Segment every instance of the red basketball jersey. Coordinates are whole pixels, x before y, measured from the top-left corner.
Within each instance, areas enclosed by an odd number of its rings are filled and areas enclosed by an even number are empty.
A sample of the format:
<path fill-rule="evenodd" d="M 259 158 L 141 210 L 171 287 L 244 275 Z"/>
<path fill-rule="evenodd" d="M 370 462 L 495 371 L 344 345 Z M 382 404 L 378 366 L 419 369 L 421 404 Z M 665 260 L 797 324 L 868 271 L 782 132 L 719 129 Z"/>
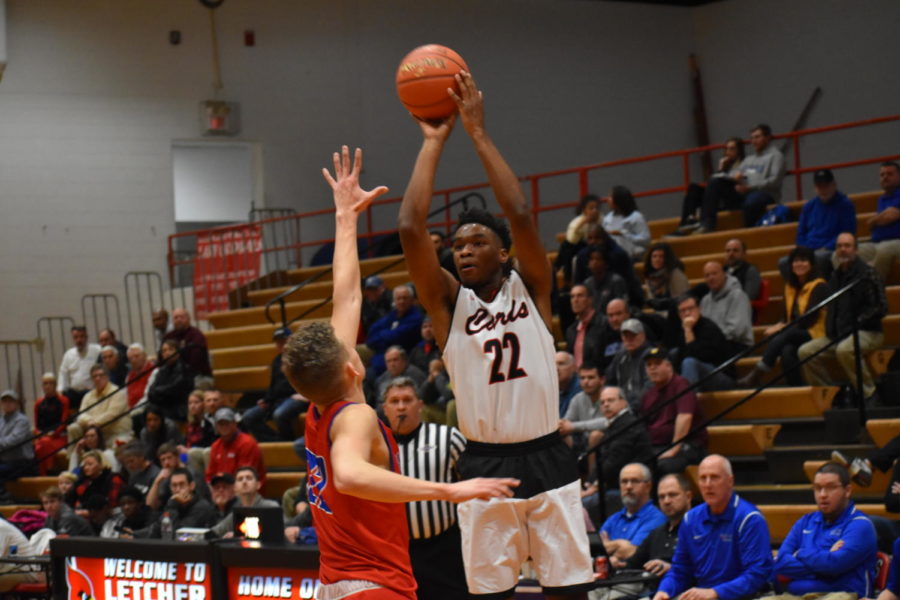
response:
<path fill-rule="evenodd" d="M 329 405 L 322 413 L 315 405 L 308 411 L 305 432 L 306 441 L 308 502 L 313 509 L 313 523 L 316 529 L 320 553 L 320 566 L 319 577 L 324 585 L 344 580 L 367 580 L 415 599 L 416 582 L 413 576 L 408 553 L 409 537 L 404 503 L 386 503 L 363 499 L 338 492 L 334 485 L 332 467 L 330 460 L 330 432 L 333 421 L 340 411 L 353 403 L 345 401 Z M 393 472 L 400 473 L 397 457 L 398 449 L 390 431 L 379 420 L 379 425 L 391 456 L 390 467 Z"/>

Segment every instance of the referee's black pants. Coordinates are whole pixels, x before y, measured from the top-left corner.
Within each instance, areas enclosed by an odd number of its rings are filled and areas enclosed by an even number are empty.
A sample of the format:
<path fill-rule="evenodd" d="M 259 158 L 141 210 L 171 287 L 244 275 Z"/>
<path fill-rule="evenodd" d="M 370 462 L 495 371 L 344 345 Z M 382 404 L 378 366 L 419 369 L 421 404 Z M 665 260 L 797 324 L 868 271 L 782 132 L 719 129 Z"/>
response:
<path fill-rule="evenodd" d="M 434 537 L 425 539 L 410 539 L 409 552 L 414 576 L 418 584 L 417 595 L 418 600 L 456 600 L 469 598 L 466 582 L 461 547 L 461 535 L 458 525 L 454 524 L 451 528 Z"/>

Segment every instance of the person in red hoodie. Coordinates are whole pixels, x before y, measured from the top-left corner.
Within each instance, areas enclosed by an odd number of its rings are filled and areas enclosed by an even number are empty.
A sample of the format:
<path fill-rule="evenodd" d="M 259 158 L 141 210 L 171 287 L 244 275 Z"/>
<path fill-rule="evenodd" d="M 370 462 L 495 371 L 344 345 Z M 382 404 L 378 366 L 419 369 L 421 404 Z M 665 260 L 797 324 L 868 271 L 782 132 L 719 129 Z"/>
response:
<path fill-rule="evenodd" d="M 211 482 L 213 477 L 220 473 L 227 473 L 234 475 L 239 467 L 248 466 L 254 467 L 259 475 L 260 483 L 265 484 L 266 472 L 262 457 L 261 451 L 255 439 L 249 435 L 238 430 L 234 411 L 226 406 L 217 410 L 215 414 L 215 426 L 219 437 L 210 448 L 210 455 L 206 473 L 206 482 Z"/>
<path fill-rule="evenodd" d="M 57 391 L 57 377 L 50 372 L 43 374 L 41 383 L 44 396 L 36 400 L 34 407 L 34 435 L 39 437 L 34 438 L 34 448 L 40 476 L 46 476 L 49 469 L 53 466 L 55 453 L 67 445 L 66 424 L 69 418 L 69 399 Z"/>

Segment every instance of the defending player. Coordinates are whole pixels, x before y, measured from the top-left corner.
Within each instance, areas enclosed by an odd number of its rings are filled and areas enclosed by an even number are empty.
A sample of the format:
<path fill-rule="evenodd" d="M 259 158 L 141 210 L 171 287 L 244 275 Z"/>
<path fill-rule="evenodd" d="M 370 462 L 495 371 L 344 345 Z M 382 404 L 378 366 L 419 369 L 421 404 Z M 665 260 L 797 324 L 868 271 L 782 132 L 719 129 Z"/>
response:
<path fill-rule="evenodd" d="M 415 599 L 415 585 L 408 557 L 408 537 L 404 501 L 439 499 L 457 502 L 480 497 L 513 496 L 510 487 L 519 483 L 512 479 L 482 479 L 452 484 L 441 484 L 400 476 L 393 437 L 365 402 L 361 384 L 365 370 L 355 350 L 362 296 L 357 248 L 357 221 L 359 213 L 375 198 L 388 190 L 383 186 L 367 192 L 358 187 L 363 154 L 357 148 L 352 168 L 347 146 L 334 155 L 334 177 L 324 168 L 324 176 L 333 189 L 336 214 L 334 269 L 334 305 L 331 323 L 311 323 L 303 326 L 289 339 L 282 362 L 286 376 L 296 390 L 313 403 L 306 420 L 306 450 L 308 466 L 308 500 L 313 509 L 319 539 L 321 588 L 316 597 L 322 600 L 349 598 L 353 600 L 378 600 Z"/>
<path fill-rule="evenodd" d="M 399 226 L 405 257 L 420 300 L 428 311 L 454 386 L 460 429 L 469 442 L 459 468 L 464 478 L 482 475 L 514 477 L 521 480 L 513 499 L 476 500 L 460 504 L 459 513 L 469 592 L 499 598 L 512 597 L 522 561 L 531 556 L 545 593 L 551 597 L 575 595 L 584 599 L 593 579 L 589 546 L 582 517 L 578 476 L 574 459 L 558 433 L 558 397 L 550 307 L 551 269 L 540 238 L 515 176 L 485 131 L 482 96 L 468 72 L 456 76 L 461 92 L 454 96 L 464 128 L 472 141 L 500 205 L 509 220 L 518 253 L 518 263 L 513 270 L 509 255 L 511 240 L 506 226 L 484 210 L 470 210 L 462 215 L 453 239 L 454 260 L 462 285 L 440 267 L 426 228 L 435 174 L 444 145 L 453 128 L 456 116 L 437 124 L 420 122 L 424 140 L 400 209 Z"/>

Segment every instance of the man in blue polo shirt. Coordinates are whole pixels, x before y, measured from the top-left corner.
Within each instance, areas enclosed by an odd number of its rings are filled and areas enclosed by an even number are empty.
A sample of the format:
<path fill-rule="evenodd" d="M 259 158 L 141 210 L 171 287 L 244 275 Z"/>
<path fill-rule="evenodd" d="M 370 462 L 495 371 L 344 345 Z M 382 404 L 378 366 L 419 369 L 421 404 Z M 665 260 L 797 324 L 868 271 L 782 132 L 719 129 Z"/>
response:
<path fill-rule="evenodd" d="M 813 482 L 814 495 L 818 510 L 803 516 L 794 525 L 780 548 L 775 562 L 774 573 L 791 578 L 786 587 L 788 593 L 797 597 L 812 593 L 846 592 L 856 594 L 859 599 L 871 596 L 877 548 L 877 536 L 873 525 L 866 515 L 856 508 L 851 499 L 850 477 L 846 467 L 829 461 L 817 470 Z"/>
<path fill-rule="evenodd" d="M 900 600 L 900 558 L 900 537 L 894 543 L 892 556 L 894 557 L 890 565 L 890 569 L 889 576 L 886 588 L 878 596 L 877 600 Z"/>
<path fill-rule="evenodd" d="M 722 455 L 710 455 L 701 462 L 699 468 L 699 487 L 705 503 L 689 511 L 682 520 L 671 568 L 662 580 L 653 600 L 669 600 L 680 595 L 680 600 L 736 600 L 756 595 L 764 588 L 772 573 L 771 545 L 767 523 L 757 508 L 734 493 L 734 478 L 730 462 Z"/>
<path fill-rule="evenodd" d="M 653 483 L 650 469 L 642 463 L 629 463 L 620 470 L 619 486 L 623 508 L 606 519 L 600 531 L 601 537 L 613 567 L 623 567 L 649 533 L 666 522 L 666 517 L 650 500 Z"/>
<path fill-rule="evenodd" d="M 880 185 L 884 193 L 877 201 L 877 210 L 876 215 L 868 220 L 872 243 L 860 244 L 860 256 L 872 265 L 881 277 L 882 281 L 886 281 L 892 267 L 895 258 L 900 258 L 900 164 L 893 162 L 885 162 L 880 166 L 879 175 Z"/>

